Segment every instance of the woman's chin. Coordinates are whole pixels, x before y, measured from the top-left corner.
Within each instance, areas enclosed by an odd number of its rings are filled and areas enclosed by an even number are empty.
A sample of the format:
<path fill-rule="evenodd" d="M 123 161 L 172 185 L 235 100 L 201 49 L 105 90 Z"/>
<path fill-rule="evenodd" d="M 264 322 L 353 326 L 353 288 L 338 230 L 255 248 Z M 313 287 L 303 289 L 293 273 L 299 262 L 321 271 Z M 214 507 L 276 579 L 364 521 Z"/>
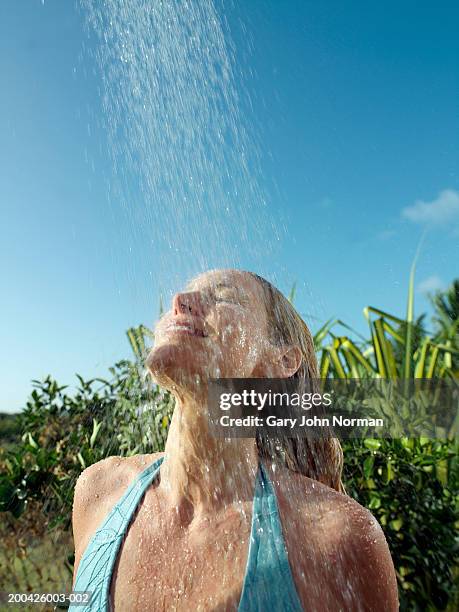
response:
<path fill-rule="evenodd" d="M 182 345 L 168 344 L 153 348 L 146 361 L 146 366 L 150 371 L 155 381 L 160 385 L 170 390 L 173 387 L 182 387 L 187 388 L 191 386 L 195 386 L 197 382 L 203 382 L 206 378 L 204 364 L 200 364 L 196 354 L 191 348 Z"/>

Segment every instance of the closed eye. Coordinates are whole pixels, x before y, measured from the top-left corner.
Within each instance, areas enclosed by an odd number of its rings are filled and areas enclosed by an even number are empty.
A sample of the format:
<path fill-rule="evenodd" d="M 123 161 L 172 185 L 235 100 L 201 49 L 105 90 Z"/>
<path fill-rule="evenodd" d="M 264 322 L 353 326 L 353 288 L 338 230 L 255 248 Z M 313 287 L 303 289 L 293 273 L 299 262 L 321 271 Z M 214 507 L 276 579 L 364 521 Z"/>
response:
<path fill-rule="evenodd" d="M 215 296 L 216 303 L 227 303 L 239 305 L 242 305 L 247 302 L 237 293 L 230 291 L 226 291 L 220 293 Z"/>

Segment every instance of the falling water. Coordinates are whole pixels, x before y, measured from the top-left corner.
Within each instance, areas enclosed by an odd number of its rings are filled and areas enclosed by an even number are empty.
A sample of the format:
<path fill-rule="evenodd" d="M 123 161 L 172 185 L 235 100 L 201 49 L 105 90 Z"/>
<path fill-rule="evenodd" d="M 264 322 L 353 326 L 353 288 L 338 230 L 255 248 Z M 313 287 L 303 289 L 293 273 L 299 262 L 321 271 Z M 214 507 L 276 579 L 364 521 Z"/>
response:
<path fill-rule="evenodd" d="M 228 29 L 212 0 L 157 1 L 143 0 L 81 0 L 90 30 L 96 32 L 98 41 L 96 55 L 101 74 L 103 104 L 111 158 L 117 180 L 110 185 L 112 197 L 122 200 L 129 216 L 128 225 L 134 239 L 140 241 L 158 254 L 151 263 L 157 279 L 180 271 L 182 277 L 210 268 L 225 266 L 240 267 L 242 254 L 247 252 L 254 262 L 262 260 L 279 238 L 279 225 L 268 215 L 265 195 L 260 185 L 260 156 L 246 112 L 242 110 L 240 71 L 235 70 L 234 53 Z"/>
<path fill-rule="evenodd" d="M 131 239 L 142 245 L 158 283 L 167 277 L 184 279 L 197 272 L 216 267 L 241 267 L 247 256 L 260 264 L 255 271 L 264 273 L 262 262 L 279 239 L 279 224 L 268 212 L 265 194 L 261 186 L 261 157 L 247 112 L 247 100 L 236 65 L 229 30 L 223 18 L 225 8 L 211 0 L 80 0 L 90 32 L 96 32 L 97 44 L 94 50 L 100 73 L 105 126 L 114 173 L 109 185 L 111 199 L 122 202 L 129 219 L 126 229 Z M 269 536 L 258 517 L 251 528 L 252 499 L 246 494 L 233 524 L 203 530 L 216 563 L 215 567 L 202 556 L 201 567 L 196 568 L 196 551 L 182 545 L 173 528 L 164 529 L 153 543 L 170 565 L 155 574 L 155 594 L 185 602 L 187 593 L 204 591 L 205 584 L 220 585 L 223 594 L 234 591 L 234 574 L 244 572 L 244 556 L 258 547 L 247 546 L 250 538 Z M 304 526 L 304 533 L 298 537 L 295 523 L 285 525 L 290 543 L 302 538 L 309 546 L 300 549 L 305 567 L 314 566 L 316 574 L 300 574 L 299 579 L 307 582 L 311 601 L 322 602 L 321 577 L 324 571 L 342 585 L 347 610 L 353 608 L 353 594 L 341 571 L 342 565 L 329 554 L 329 536 L 338 530 L 336 519 L 319 497 L 305 495 L 295 478 L 286 477 L 285 484 L 292 517 L 308 496 L 308 510 L 300 524 Z M 279 576 L 270 574 L 273 568 L 263 562 L 258 565 L 265 574 L 259 585 L 274 585 L 271 595 L 276 595 Z M 270 588 L 259 586 L 258 595 L 270 594 Z M 283 478 L 273 463 L 272 477 Z M 209 482 L 208 470 L 202 469 L 202 481 Z M 142 588 L 151 595 L 151 584 L 144 584 Z M 147 524 L 151 526 L 154 517 L 149 514 Z M 207 609 L 219 607 L 216 600 Z M 185 568 L 177 575 L 176 566 Z"/>

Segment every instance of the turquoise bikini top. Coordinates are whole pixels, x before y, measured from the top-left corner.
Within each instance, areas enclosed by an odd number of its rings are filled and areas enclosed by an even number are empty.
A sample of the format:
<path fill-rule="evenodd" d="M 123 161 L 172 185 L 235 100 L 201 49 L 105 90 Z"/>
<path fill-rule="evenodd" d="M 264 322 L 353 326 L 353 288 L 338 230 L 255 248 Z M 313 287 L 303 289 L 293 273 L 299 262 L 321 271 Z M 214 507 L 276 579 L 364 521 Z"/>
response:
<path fill-rule="evenodd" d="M 246 569 L 238 612 L 299 612 L 303 611 L 294 583 L 283 537 L 277 502 L 273 486 L 260 461 L 256 482 L 253 504 L 251 535 Z M 159 458 L 142 472 L 128 488 L 121 499 L 110 512 L 89 543 L 80 561 L 73 591 L 93 593 L 87 605 L 70 606 L 69 610 L 76 612 L 108 612 L 111 578 L 120 546 L 126 534 L 132 518 L 147 489 L 158 475 L 163 458 Z"/>

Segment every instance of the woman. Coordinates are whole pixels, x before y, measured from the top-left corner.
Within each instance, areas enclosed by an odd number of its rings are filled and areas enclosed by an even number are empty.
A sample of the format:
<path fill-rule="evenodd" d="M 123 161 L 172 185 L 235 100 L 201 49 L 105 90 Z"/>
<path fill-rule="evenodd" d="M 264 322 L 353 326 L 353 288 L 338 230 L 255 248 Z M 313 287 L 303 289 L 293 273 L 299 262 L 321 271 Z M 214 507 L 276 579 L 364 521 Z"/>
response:
<path fill-rule="evenodd" d="M 207 381 L 211 378 L 280 378 L 317 376 L 317 366 L 310 331 L 287 300 L 268 281 L 250 273 L 233 270 L 215 270 L 200 276 L 174 298 L 171 310 L 162 317 L 155 330 L 155 343 L 146 363 L 156 382 L 173 393 L 177 401 L 164 453 L 123 458 L 111 457 L 85 470 L 76 485 L 73 518 L 75 545 L 75 590 L 94 592 L 88 610 L 179 610 L 308 611 L 369 610 L 389 612 L 398 609 L 396 575 L 382 530 L 369 512 L 341 492 L 342 453 L 337 441 L 284 440 L 273 445 L 266 439 L 218 439 L 210 435 L 207 408 Z"/>

